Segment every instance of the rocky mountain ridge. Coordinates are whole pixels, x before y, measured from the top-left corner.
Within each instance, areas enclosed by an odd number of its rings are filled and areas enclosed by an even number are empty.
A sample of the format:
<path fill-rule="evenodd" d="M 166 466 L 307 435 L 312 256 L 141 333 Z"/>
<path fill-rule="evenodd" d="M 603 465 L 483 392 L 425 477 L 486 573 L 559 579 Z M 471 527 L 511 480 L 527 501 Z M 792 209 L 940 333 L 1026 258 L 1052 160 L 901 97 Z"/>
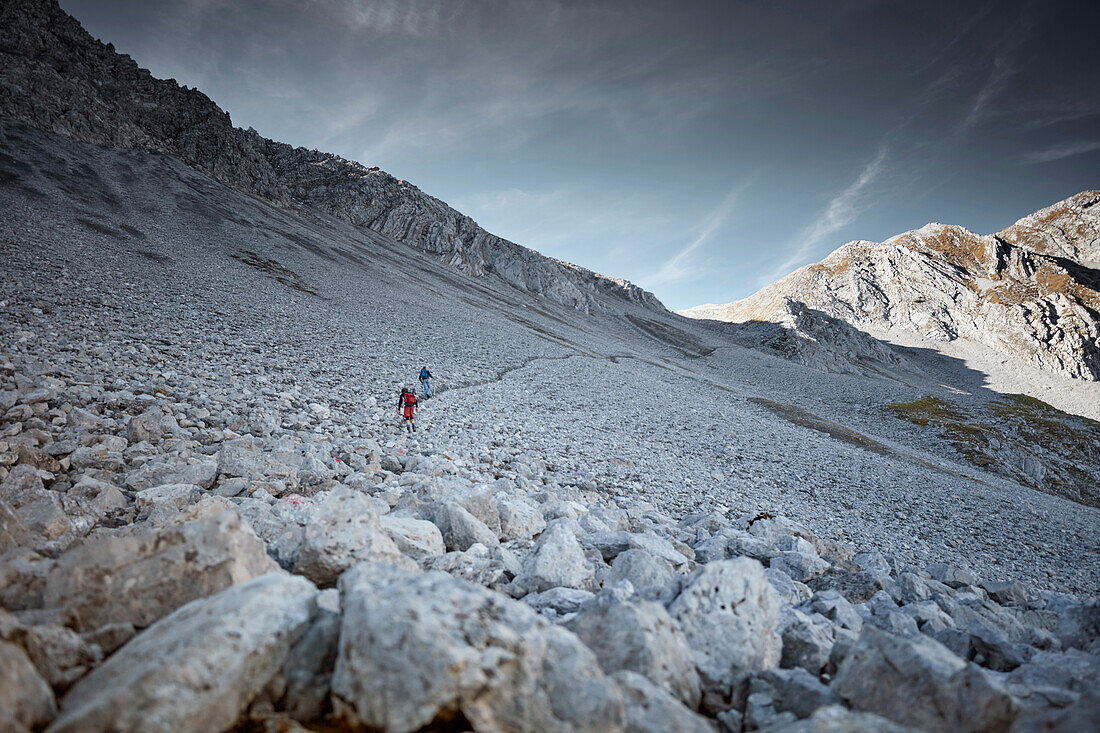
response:
<path fill-rule="evenodd" d="M 333 155 L 270 141 L 253 130 L 234 128 L 228 114 L 201 92 L 153 76 L 129 57 L 94 39 L 53 0 L 13 0 L 0 6 L 0 114 L 48 131 L 92 143 L 153 151 L 177 156 L 219 180 L 287 207 L 307 206 L 439 256 L 450 265 L 473 276 L 493 275 L 514 286 L 583 312 L 600 310 L 598 295 L 607 295 L 663 310 L 654 295 L 624 280 L 605 277 L 580 267 L 549 258 L 487 232 L 469 218 L 407 182 L 379 170 Z"/>
<path fill-rule="evenodd" d="M 763 326 L 761 337 L 797 358 L 782 359 L 740 346 L 725 331 L 593 290 L 584 292 L 610 312 L 600 319 L 494 277 L 471 279 L 387 235 L 295 201 L 328 179 L 278 173 L 280 155 L 294 172 L 299 151 L 253 149 L 277 174 L 266 180 L 303 188 L 278 206 L 181 157 L 91 143 L 0 118 L 0 665 L 0 730 L 86 733 L 96 731 L 494 731 L 768 733 L 1088 730 L 1100 716 L 1100 549 L 1096 545 L 1097 510 L 912 448 L 913 422 L 877 416 L 889 402 L 913 420 L 965 432 L 970 415 L 918 397 L 924 389 L 846 369 L 859 366 L 888 374 L 899 368 L 892 351 L 847 324 L 803 307 L 785 311 L 801 341 Z M 405 431 L 394 409 L 398 385 L 411 383 L 424 363 L 436 374 L 435 394 L 422 402 L 415 432 Z M 200 159 L 262 172 L 204 133 Z M 830 371 L 810 369 L 827 334 L 851 352 Z M 929 381 L 970 386 L 978 377 L 937 361 Z M 55 124 L 113 112 L 77 97 Z M 1034 429 L 1035 405 L 1016 403 L 1012 417 Z M 175 119 L 146 97 L 140 109 L 169 126 Z M 35 94 L 4 81 L 5 94 Z M 4 102 L 35 110 L 37 99 Z"/>
<path fill-rule="evenodd" d="M 856 240 L 841 247 L 819 263 L 804 267 L 747 298 L 729 304 L 699 306 L 679 312 L 690 317 L 732 322 L 788 320 L 793 302 L 861 328 L 908 331 L 938 342 L 970 339 L 1020 362 L 1083 380 L 1100 381 L 1100 204 L 1100 191 L 1086 191 L 1042 210 L 993 235 L 978 235 L 958 226 L 930 224 L 879 243 Z"/>

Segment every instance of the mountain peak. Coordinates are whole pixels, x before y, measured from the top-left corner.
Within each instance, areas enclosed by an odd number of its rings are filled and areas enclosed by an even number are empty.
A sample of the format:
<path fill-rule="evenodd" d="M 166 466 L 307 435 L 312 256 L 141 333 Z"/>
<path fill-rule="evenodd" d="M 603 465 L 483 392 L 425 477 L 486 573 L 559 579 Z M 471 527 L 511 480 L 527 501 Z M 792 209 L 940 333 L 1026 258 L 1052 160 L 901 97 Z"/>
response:
<path fill-rule="evenodd" d="M 909 332 L 939 343 L 969 339 L 1026 364 L 1084 380 L 1100 380 L 1100 318 L 1100 270 L 1100 191 L 1085 191 L 1041 210 L 992 235 L 978 235 L 961 226 L 932 223 L 881 242 L 851 241 L 817 263 L 805 266 L 747 298 L 729 304 L 700 306 L 679 312 L 684 316 L 735 322 L 757 321 L 780 322 L 789 316 L 787 304 L 790 300 L 862 328 Z"/>

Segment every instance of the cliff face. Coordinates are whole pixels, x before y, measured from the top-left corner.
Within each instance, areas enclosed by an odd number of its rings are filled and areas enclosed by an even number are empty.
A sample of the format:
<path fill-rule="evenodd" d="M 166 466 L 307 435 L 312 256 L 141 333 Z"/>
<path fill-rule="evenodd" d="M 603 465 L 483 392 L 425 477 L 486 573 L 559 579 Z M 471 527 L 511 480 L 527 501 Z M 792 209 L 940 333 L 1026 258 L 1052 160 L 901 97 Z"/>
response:
<path fill-rule="evenodd" d="M 6 0 L 0 7 L 0 114 L 61 135 L 96 144 L 149 150 L 172 155 L 224 182 L 287 207 L 306 206 L 387 235 L 416 248 L 439 255 L 452 266 L 473 276 L 494 275 L 516 287 L 543 295 L 551 301 L 584 311 L 599 310 L 598 293 L 663 310 L 656 297 L 632 284 L 549 258 L 485 231 L 471 219 L 406 182 L 384 172 L 332 155 L 269 141 L 254 131 L 234 127 L 227 113 L 199 91 L 179 86 L 173 79 L 159 80 L 108 44 L 95 40 L 53 0 Z"/>
<path fill-rule="evenodd" d="M 681 312 L 690 317 L 736 322 L 756 320 L 773 322 L 782 319 L 792 301 L 861 327 L 907 330 L 937 341 L 974 340 L 1018 361 L 1080 379 L 1100 381 L 1100 208 L 1100 191 L 1087 191 L 1042 210 L 993 235 L 977 235 L 961 227 L 931 224 L 880 243 L 858 241 L 844 245 L 820 263 L 806 266 L 744 300 L 722 305 L 700 306 Z"/>

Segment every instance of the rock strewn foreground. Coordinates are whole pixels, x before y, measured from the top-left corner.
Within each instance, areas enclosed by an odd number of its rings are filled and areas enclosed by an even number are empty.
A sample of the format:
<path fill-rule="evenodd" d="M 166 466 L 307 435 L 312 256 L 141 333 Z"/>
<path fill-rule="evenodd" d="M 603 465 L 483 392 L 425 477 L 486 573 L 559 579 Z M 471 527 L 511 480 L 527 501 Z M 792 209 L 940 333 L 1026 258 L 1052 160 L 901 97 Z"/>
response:
<path fill-rule="evenodd" d="M 600 309 L 598 293 L 664 310 L 657 298 L 627 281 L 606 277 L 569 263 L 560 262 L 486 232 L 469 218 L 409 183 L 379 170 L 334 155 L 278 143 L 233 126 L 228 114 L 200 91 L 179 86 L 174 80 L 158 80 L 129 57 L 94 39 L 53 0 L 9 0 L 0 5 L 0 114 L 48 131 L 86 142 L 172 154 L 219 180 L 288 208 L 308 207 L 440 256 L 447 263 L 473 276 L 493 275 L 517 288 L 542 295 L 554 302 L 587 312 Z"/>
<path fill-rule="evenodd" d="M 325 404 L 311 403 L 300 427 L 243 420 L 200 393 L 131 390 L 118 382 L 77 384 L 61 363 L 32 374 L 4 360 L 0 396 L 0 579 L 0 652 L 5 658 L 0 714 L 8 729 L 209 731 L 249 725 L 412 731 L 445 724 L 484 730 L 943 730 L 1081 730 L 1100 715 L 1100 608 L 1064 595 L 1030 591 L 1021 583 L 991 582 L 941 563 L 916 568 L 824 538 L 785 518 L 733 512 L 668 516 L 639 501 L 539 480 L 538 469 L 491 446 L 476 455 L 409 441 L 319 437 L 313 429 L 328 420 Z"/>

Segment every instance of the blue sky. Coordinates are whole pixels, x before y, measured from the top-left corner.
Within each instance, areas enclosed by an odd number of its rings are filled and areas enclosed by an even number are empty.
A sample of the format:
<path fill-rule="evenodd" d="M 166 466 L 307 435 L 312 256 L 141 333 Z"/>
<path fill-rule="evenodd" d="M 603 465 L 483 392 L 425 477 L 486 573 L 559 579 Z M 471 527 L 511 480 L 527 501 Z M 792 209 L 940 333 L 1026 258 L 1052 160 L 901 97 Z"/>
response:
<path fill-rule="evenodd" d="M 155 73 L 203 90 L 241 125 L 268 137 L 380 166 L 468 214 L 490 231 L 537 250 L 650 288 L 671 308 L 735 300 L 854 239 L 880 240 L 931 221 L 960 224 L 985 234 L 1100 181 L 1100 47 L 1095 40 L 1100 4 L 1044 2 L 646 2 L 556 2 L 549 0 L 388 0 L 373 2 L 323 0 L 60 0 L 92 32 Z"/>

